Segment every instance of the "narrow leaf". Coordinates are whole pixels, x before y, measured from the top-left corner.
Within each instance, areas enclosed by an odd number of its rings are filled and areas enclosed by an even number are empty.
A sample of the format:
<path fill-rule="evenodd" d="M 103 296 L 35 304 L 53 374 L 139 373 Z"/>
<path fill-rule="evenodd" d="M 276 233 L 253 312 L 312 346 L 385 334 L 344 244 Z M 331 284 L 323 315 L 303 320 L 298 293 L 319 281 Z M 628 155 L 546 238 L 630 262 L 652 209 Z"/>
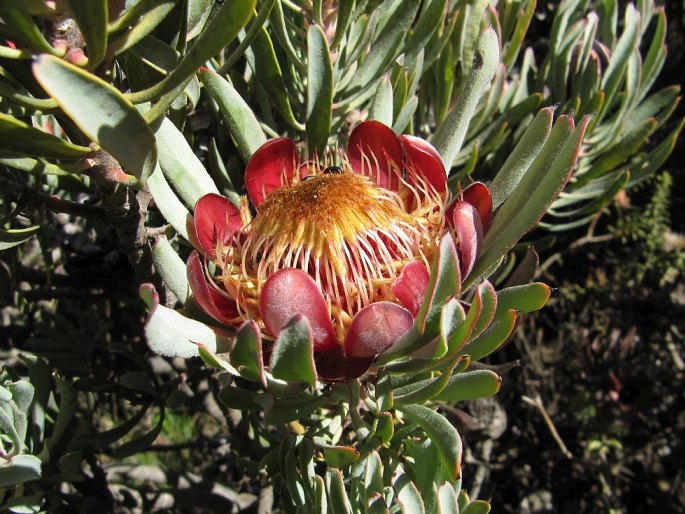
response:
<path fill-rule="evenodd" d="M 227 124 L 229 131 L 244 162 L 247 163 L 256 150 L 266 142 L 266 138 L 257 118 L 250 107 L 229 82 L 219 75 L 203 67 L 199 73 L 200 80 L 212 99 L 216 102 Z"/>
<path fill-rule="evenodd" d="M 468 354 L 474 362 L 483 358 L 498 349 L 509 337 L 514 328 L 517 317 L 515 310 L 510 310 L 498 317 L 497 321 L 492 324 L 489 328 L 478 337 L 472 341 L 468 343 L 460 350 L 460 355 Z"/>
<path fill-rule="evenodd" d="M 497 209 L 511 194 L 546 142 L 552 128 L 553 114 L 553 108 L 545 108 L 540 111 L 528 127 L 518 143 L 493 180 L 489 188 L 492 195 L 493 209 Z"/>
<path fill-rule="evenodd" d="M 379 82 L 369 112 L 368 119 L 379 121 L 387 126 L 391 126 L 393 119 L 393 92 L 391 83 L 389 78 L 386 74 Z"/>
<path fill-rule="evenodd" d="M 0 229 L 0 251 L 15 247 L 30 239 L 35 234 L 41 229 L 40 225 L 34 226 L 22 229 Z"/>
<path fill-rule="evenodd" d="M 308 61 L 307 84 L 307 137 L 310 156 L 325 149 L 330 131 L 333 95 L 333 72 L 330 53 L 325 35 L 319 26 L 314 24 L 309 27 L 307 34 Z"/>
<path fill-rule="evenodd" d="M 367 88 L 371 83 L 387 71 L 390 64 L 394 61 L 407 32 L 413 22 L 420 3 L 413 0 L 400 0 L 401 2 L 375 39 L 369 51 L 347 89 L 354 91 Z"/>
<path fill-rule="evenodd" d="M 532 312 L 541 309 L 546 303 L 550 296 L 551 292 L 550 287 L 545 284 L 538 282 L 523 285 L 505 288 L 497 292 L 497 315 L 498 317 L 511 309 L 524 313 Z"/>
<path fill-rule="evenodd" d="M 394 390 L 394 397 L 395 405 L 400 406 L 414 404 L 423 404 L 440 395 L 447 385 L 449 381 L 452 371 L 457 363 L 461 360 L 461 356 L 453 358 L 451 363 L 446 370 L 436 377 L 412 383 L 406 386 L 399 387 Z"/>
<path fill-rule="evenodd" d="M 189 286 L 185 264 L 171 245 L 166 237 L 163 235 L 157 238 L 153 246 L 153 260 L 156 272 L 159 272 L 164 282 L 183 305 L 185 304 L 189 294 Z"/>
<path fill-rule="evenodd" d="M 86 156 L 92 152 L 91 148 L 76 145 L 28 125 L 9 115 L 0 113 L 0 149 L 15 152 L 20 156 L 24 155 L 63 159 L 71 159 Z"/>
<path fill-rule="evenodd" d="M 254 64 L 255 74 L 260 84 L 269 95 L 269 99 L 275 106 L 288 124 L 298 130 L 304 130 L 304 127 L 295 118 L 287 91 L 287 87 L 283 73 L 274 49 L 273 43 L 266 29 L 262 27 L 251 48 L 254 54 L 254 60 L 250 61 Z"/>
<path fill-rule="evenodd" d="M 233 0 L 229 2 L 224 2 L 202 32 L 195 40 L 194 44 L 174 70 L 161 81 L 150 88 L 129 95 L 129 100 L 134 103 L 141 103 L 155 99 L 167 93 L 185 81 L 212 57 L 221 51 L 237 36 L 239 31 L 247 24 L 255 9 L 256 0 Z"/>
<path fill-rule="evenodd" d="M 192 218 L 189 211 L 178 198 L 176 194 L 171 188 L 166 180 L 162 171 L 158 163 L 148 180 L 147 185 L 150 192 L 155 201 L 156 206 L 164 217 L 179 234 L 189 241 L 188 226 L 192 226 Z"/>
<path fill-rule="evenodd" d="M 4 0 L 0 4 L 0 16 L 3 22 L 3 37 L 6 37 L 18 44 L 40 52 L 47 52 L 56 55 L 60 53 L 50 45 L 33 19 L 26 9 L 23 2 L 15 2 Z"/>
<path fill-rule="evenodd" d="M 449 170 L 463 143 L 470 122 L 482 96 L 487 90 L 499 64 L 499 43 L 495 31 L 491 27 L 481 34 L 477 46 L 472 69 L 469 74 L 457 104 L 437 130 L 432 139 L 433 144 L 442 158 L 445 169 Z"/>
<path fill-rule="evenodd" d="M 424 2 L 421 13 L 415 23 L 410 36 L 407 40 L 405 47 L 409 56 L 417 54 L 420 50 L 425 48 L 428 43 L 435 32 L 441 27 L 445 9 L 446 0 L 432 0 L 429 2 Z"/>
<path fill-rule="evenodd" d="M 201 162 L 195 154 L 183 135 L 168 118 L 163 118 L 155 132 L 160 157 L 159 162 L 164 174 L 188 208 L 193 208 L 200 198 L 209 193 L 218 193 L 216 186 Z"/>
<path fill-rule="evenodd" d="M 339 470 L 334 468 L 335 469 L 329 469 L 326 474 L 326 482 L 328 493 L 328 499 L 330 511 L 331 514 L 351 514 L 351 511 L 348 497 L 344 486 L 342 474 Z"/>
<path fill-rule="evenodd" d="M 539 220 L 559 194 L 568 180 L 575 165 L 584 133 L 589 121 L 589 117 L 584 117 L 575 131 L 572 119 L 562 116 L 557 122 L 547 142 L 513 192 L 494 216 L 492 223 L 483 240 L 482 252 L 471 274 L 466 279 L 462 287 L 467 288 L 498 262 Z"/>

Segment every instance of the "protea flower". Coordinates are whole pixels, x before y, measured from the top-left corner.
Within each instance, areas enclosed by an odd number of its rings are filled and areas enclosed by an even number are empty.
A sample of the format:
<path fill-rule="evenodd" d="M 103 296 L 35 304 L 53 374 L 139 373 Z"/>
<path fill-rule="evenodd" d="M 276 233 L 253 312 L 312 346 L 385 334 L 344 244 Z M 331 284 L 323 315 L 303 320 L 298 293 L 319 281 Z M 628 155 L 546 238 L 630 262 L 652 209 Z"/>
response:
<path fill-rule="evenodd" d="M 365 373 L 376 356 L 402 337 L 411 326 L 423 300 L 429 280 L 428 266 L 445 231 L 450 230 L 458 244 L 463 278 L 469 273 L 476 259 L 483 232 L 489 223 L 491 212 L 490 194 L 484 184 L 474 183 L 452 200 L 447 188 L 446 172 L 437 151 L 427 142 L 414 136 L 396 136 L 391 129 L 376 120 L 359 124 L 351 134 L 346 154 L 329 152 L 322 158 L 301 162 L 294 141 L 286 138 L 271 139 L 256 151 L 245 170 L 245 183 L 249 198 L 243 197 L 239 208 L 223 197 L 212 193 L 198 200 L 194 215 L 196 243 L 220 271 L 216 277 L 208 277 L 195 251 L 188 260 L 188 273 L 194 297 L 201 308 L 221 323 L 237 326 L 249 319 L 257 322 L 266 338 L 276 339 L 282 327 L 295 315 L 305 316 L 310 324 L 318 377 L 329 380 L 350 379 Z M 249 201 L 257 212 L 252 216 Z"/>

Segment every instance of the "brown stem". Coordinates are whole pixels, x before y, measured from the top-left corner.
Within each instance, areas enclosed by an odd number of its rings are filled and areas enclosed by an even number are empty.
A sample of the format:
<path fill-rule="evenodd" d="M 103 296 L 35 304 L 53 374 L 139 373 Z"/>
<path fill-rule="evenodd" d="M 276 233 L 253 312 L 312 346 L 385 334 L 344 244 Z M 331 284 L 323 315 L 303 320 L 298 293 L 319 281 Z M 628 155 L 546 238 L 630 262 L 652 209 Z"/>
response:
<path fill-rule="evenodd" d="M 62 213 L 75 215 L 91 219 L 103 219 L 105 214 L 102 208 L 62 199 L 55 195 L 48 195 L 39 192 L 22 184 L 0 177 L 0 184 L 8 196 L 15 200 L 19 198 L 28 198 L 30 204 L 34 206 L 43 206 L 53 213 Z"/>
<path fill-rule="evenodd" d="M 543 262 L 539 267 L 536 273 L 536 277 L 547 276 L 547 270 L 555 263 L 563 259 L 564 255 L 586 244 L 593 244 L 608 241 L 615 238 L 616 236 L 612 234 L 606 234 L 599 236 L 595 236 L 594 232 L 601 216 L 605 212 L 600 210 L 592 220 L 588 228 L 586 235 L 567 246 L 567 248 L 552 255 Z"/>
<path fill-rule="evenodd" d="M 152 251 L 147 236 L 145 224 L 148 206 L 152 198 L 148 190 L 135 191 L 116 180 L 124 174 L 118 162 L 110 155 L 103 151 L 98 151 L 92 159 L 93 163 L 91 173 L 102 196 L 102 202 L 106 218 L 118 235 L 121 248 L 126 255 L 140 282 L 152 282 L 160 295 L 161 302 L 166 303 L 169 295 L 159 275 L 155 273 L 152 256 Z"/>

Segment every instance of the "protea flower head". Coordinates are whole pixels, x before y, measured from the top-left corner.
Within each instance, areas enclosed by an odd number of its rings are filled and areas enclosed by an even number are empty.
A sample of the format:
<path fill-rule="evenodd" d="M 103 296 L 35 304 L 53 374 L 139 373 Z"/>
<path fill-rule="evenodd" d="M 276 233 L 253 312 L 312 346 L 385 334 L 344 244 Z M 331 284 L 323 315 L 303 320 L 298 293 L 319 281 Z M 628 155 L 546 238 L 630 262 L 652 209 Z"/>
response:
<path fill-rule="evenodd" d="M 188 273 L 195 300 L 207 313 L 222 323 L 237 326 L 249 319 L 257 322 L 266 338 L 276 339 L 282 327 L 295 315 L 305 316 L 310 324 L 318 377 L 329 380 L 351 379 L 366 372 L 376 356 L 402 337 L 412 324 L 424 298 L 429 280 L 429 266 L 443 233 L 450 230 L 458 246 L 463 278 L 469 273 L 477 257 L 480 242 L 491 217 L 491 202 L 488 188 L 477 182 L 452 199 L 447 187 L 446 173 L 438 152 L 427 142 L 414 136 L 396 136 L 391 129 L 376 121 L 366 121 L 357 126 L 350 135 L 347 152 L 327 153 L 324 157 L 301 161 L 294 141 L 282 137 L 268 141 L 254 153 L 245 171 L 245 183 L 249 199 L 243 196 L 240 208 L 215 193 L 200 198 L 194 212 L 196 244 L 220 271 L 215 277 L 209 277 L 195 251 L 188 260 Z M 251 215 L 250 200 L 257 212 Z"/>

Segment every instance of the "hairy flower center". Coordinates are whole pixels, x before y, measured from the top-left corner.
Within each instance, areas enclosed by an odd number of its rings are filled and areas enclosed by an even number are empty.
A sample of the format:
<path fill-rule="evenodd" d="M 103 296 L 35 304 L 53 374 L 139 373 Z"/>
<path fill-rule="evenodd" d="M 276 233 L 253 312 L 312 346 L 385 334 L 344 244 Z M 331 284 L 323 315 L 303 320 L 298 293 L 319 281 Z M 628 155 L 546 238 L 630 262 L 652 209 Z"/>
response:
<path fill-rule="evenodd" d="M 346 269 L 344 247 L 356 244 L 359 236 L 370 230 L 388 230 L 402 222 L 408 223 L 412 220 L 401 208 L 394 198 L 362 176 L 351 173 L 317 175 L 308 180 L 274 191 L 260 206 L 260 213 L 254 221 L 253 230 L 256 236 L 273 238 L 275 253 L 286 252 L 288 247 L 303 247 L 311 252 L 312 258 L 329 258 L 338 275 L 343 275 Z"/>
<path fill-rule="evenodd" d="M 232 296 L 239 299 L 238 306 L 248 318 L 259 319 L 257 299 L 265 281 L 270 275 L 283 268 L 299 268 L 310 274 L 319 286 L 328 304 L 331 317 L 337 321 L 338 336 L 342 341 L 345 328 L 360 309 L 378 300 L 394 299 L 390 288 L 405 263 L 418 259 L 427 264 L 442 230 L 442 204 L 439 198 L 425 204 L 421 212 L 407 212 L 404 201 L 398 194 L 375 185 L 371 180 L 348 169 L 332 173 L 317 173 L 303 180 L 271 192 L 260 205 L 258 214 L 234 239 L 233 244 L 225 250 L 222 266 L 224 285 Z M 439 213 L 440 222 L 435 223 L 426 214 L 431 208 Z"/>

